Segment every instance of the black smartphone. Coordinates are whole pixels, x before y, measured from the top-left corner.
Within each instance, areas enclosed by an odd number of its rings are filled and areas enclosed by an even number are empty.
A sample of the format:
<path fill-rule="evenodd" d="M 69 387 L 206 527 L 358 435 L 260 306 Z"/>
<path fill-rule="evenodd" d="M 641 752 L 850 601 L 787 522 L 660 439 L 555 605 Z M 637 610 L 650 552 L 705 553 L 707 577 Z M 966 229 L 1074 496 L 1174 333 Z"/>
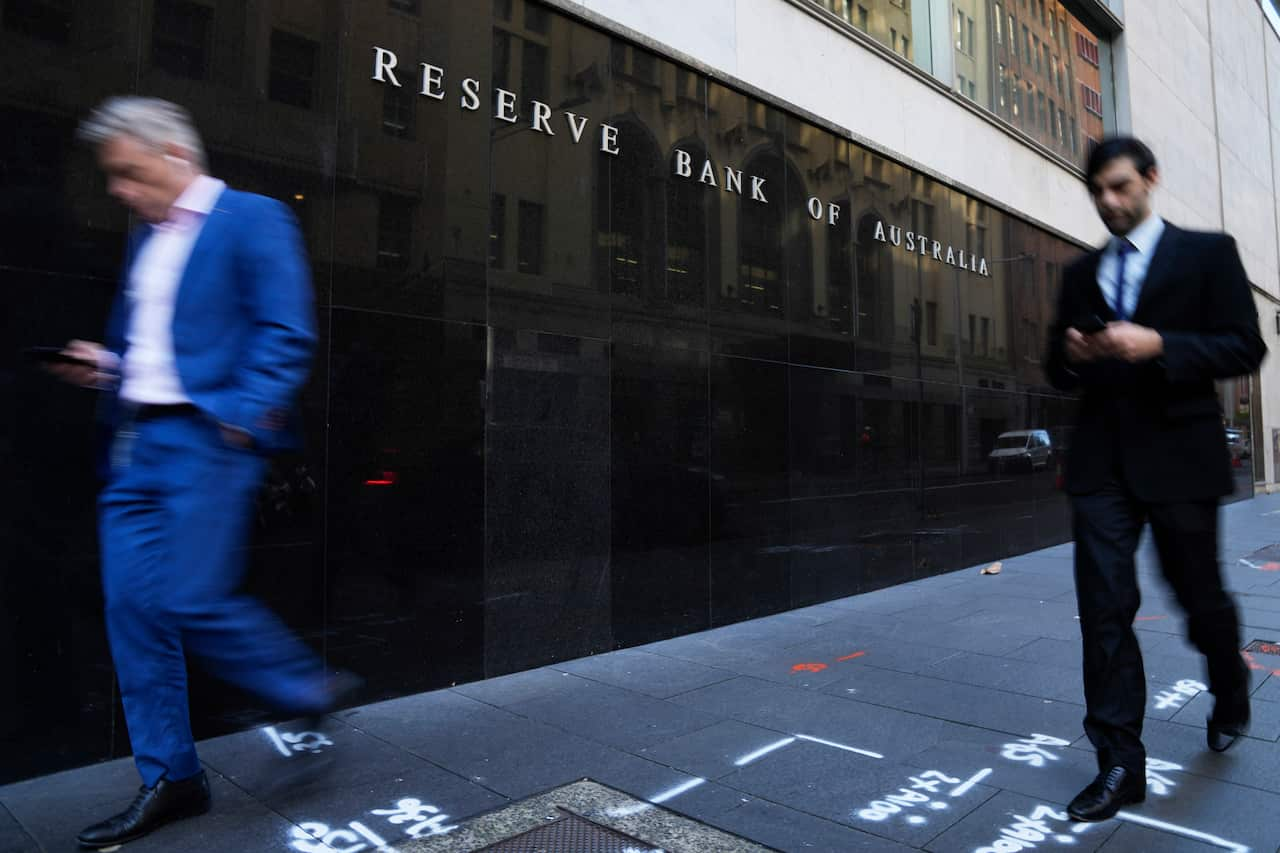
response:
<path fill-rule="evenodd" d="M 66 353 L 63 347 L 53 346 L 37 346 L 25 348 L 24 356 L 30 361 L 42 364 L 54 364 L 77 365 L 97 368 L 95 363 L 84 359 L 77 358 Z"/>
<path fill-rule="evenodd" d="M 1105 330 L 1107 323 L 1095 314 L 1074 322 L 1073 327 L 1083 334 L 1089 335 L 1098 333 Z"/>

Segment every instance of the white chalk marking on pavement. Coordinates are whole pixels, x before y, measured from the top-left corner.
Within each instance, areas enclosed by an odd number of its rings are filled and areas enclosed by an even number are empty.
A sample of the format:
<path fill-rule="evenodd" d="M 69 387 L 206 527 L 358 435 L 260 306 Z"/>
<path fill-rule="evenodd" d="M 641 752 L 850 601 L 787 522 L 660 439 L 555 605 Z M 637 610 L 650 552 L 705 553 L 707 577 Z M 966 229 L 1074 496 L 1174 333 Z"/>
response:
<path fill-rule="evenodd" d="M 292 753 L 278 733 L 274 726 L 268 726 L 264 730 L 268 737 L 279 751 L 286 757 L 291 757 Z"/>
<path fill-rule="evenodd" d="M 1259 569 L 1262 567 L 1244 558 L 1240 558 L 1239 562 L 1251 568 L 1255 569 Z"/>
<path fill-rule="evenodd" d="M 809 741 L 878 759 L 884 759 L 883 755 L 878 753 L 849 746 L 815 737 L 797 733 L 796 737 L 803 740 Z"/>
<path fill-rule="evenodd" d="M 693 778 L 688 781 L 674 787 L 651 798 L 651 802 L 656 803 L 662 803 L 688 791 L 705 783 L 707 779 L 701 778 Z"/>
<path fill-rule="evenodd" d="M 756 750 L 741 757 L 734 762 L 735 766 L 744 766 L 758 759 L 771 752 L 784 747 L 796 741 L 796 737 L 788 737 L 767 745 Z"/>
<path fill-rule="evenodd" d="M 1195 840 L 1199 840 L 1214 846 L 1237 853 L 1249 853 L 1250 849 L 1248 846 L 1226 840 L 1211 834 L 1127 812 L 1122 811 L 1116 814 L 1117 819 L 1165 831 Z"/>
<path fill-rule="evenodd" d="M 629 817 L 651 809 L 653 804 L 663 803 L 705 783 L 706 779 L 698 777 L 687 781 L 654 796 L 647 802 L 638 803 L 626 806 L 616 807 L 608 810 L 607 814 L 614 817 Z"/>
<path fill-rule="evenodd" d="M 954 797 L 962 796 L 993 772 L 992 768 L 985 768 L 960 785 L 949 792 L 949 796 Z"/>

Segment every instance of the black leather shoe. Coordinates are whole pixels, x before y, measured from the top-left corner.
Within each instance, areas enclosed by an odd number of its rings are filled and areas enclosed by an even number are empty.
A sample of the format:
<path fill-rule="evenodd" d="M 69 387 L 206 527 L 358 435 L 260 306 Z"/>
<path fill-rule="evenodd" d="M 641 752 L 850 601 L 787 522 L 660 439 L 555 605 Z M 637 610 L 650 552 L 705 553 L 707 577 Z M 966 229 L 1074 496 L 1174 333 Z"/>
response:
<path fill-rule="evenodd" d="M 167 823 L 184 818 L 203 814 L 210 809 L 211 796 L 206 774 L 202 771 L 195 776 L 175 782 L 162 779 L 152 788 L 143 787 L 131 805 L 122 813 L 85 829 L 77 838 L 81 846 L 89 848 L 108 847 L 137 839 Z"/>
<path fill-rule="evenodd" d="M 1207 742 L 1210 749 L 1216 752 L 1224 752 L 1248 732 L 1250 721 L 1250 706 L 1247 694 L 1242 697 L 1226 702 L 1216 700 L 1213 715 L 1207 719 Z M 1222 710 L 1229 707 L 1231 711 Z"/>
<path fill-rule="evenodd" d="M 1145 776 L 1138 776 L 1122 766 L 1115 766 L 1102 773 L 1075 797 L 1068 807 L 1068 814 L 1074 821 L 1093 822 L 1111 819 L 1124 805 L 1144 802 L 1145 798 Z"/>

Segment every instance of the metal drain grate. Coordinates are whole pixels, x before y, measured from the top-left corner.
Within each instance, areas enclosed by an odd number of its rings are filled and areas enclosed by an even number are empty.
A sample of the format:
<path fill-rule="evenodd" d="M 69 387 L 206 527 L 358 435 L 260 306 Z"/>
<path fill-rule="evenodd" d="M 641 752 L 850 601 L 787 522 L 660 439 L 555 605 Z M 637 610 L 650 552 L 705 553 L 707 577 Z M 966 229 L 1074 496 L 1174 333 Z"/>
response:
<path fill-rule="evenodd" d="M 661 849 L 629 836 L 587 820 L 563 809 L 557 809 L 561 816 L 556 820 L 513 837 L 483 848 L 478 852 L 503 853 L 664 853 Z"/>
<path fill-rule="evenodd" d="M 1257 654 L 1271 655 L 1280 656 L 1280 644 L 1275 641 L 1266 641 L 1255 639 L 1244 648 L 1244 651 Z"/>

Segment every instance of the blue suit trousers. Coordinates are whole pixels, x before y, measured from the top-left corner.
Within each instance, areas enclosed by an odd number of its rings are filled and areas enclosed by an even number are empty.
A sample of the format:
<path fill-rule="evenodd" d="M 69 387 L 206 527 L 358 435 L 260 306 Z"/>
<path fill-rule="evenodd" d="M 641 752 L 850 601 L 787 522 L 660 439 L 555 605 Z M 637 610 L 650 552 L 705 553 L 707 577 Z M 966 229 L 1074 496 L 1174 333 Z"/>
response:
<path fill-rule="evenodd" d="M 125 424 L 115 435 L 109 481 L 100 498 L 100 526 L 106 623 L 135 761 L 144 784 L 152 787 L 159 779 L 180 780 L 200 772 L 188 711 L 186 655 L 190 654 L 208 671 L 253 693 L 278 709 L 297 714 L 323 710 L 326 702 L 321 663 L 273 614 L 253 599 L 236 593 L 242 578 L 253 502 L 267 463 L 261 456 L 226 445 L 215 421 L 198 411 L 181 411 Z"/>

